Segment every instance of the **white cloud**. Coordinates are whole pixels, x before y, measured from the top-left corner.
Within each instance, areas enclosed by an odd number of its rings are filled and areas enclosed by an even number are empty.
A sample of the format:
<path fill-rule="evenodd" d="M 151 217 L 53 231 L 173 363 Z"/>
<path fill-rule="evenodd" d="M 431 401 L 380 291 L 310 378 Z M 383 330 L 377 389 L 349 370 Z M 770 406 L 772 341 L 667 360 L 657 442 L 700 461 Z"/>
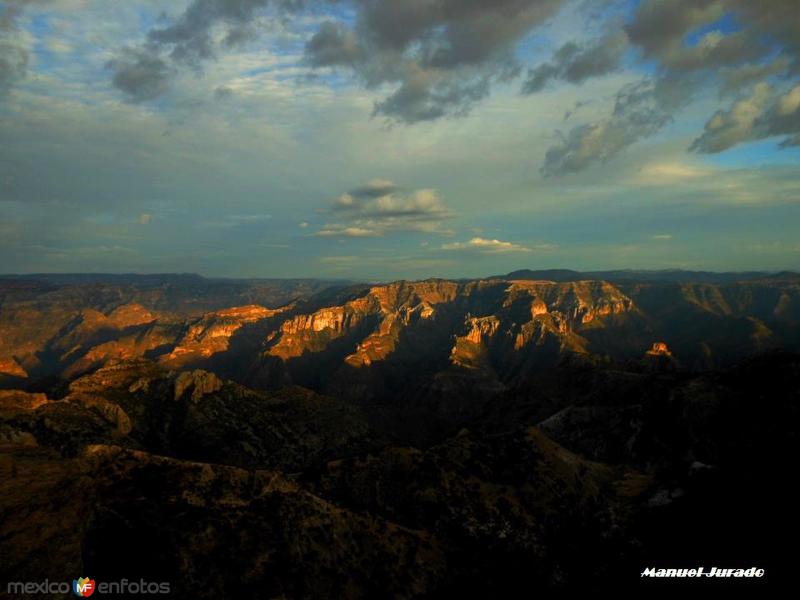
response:
<path fill-rule="evenodd" d="M 314 234 L 316 237 L 352 237 L 356 238 L 365 237 L 377 237 L 381 235 L 381 233 L 375 230 L 356 226 L 348 226 L 340 224 L 326 224 L 323 228 Z"/>
<path fill-rule="evenodd" d="M 693 181 L 705 177 L 715 175 L 716 169 L 704 165 L 690 164 L 683 162 L 654 162 L 643 166 L 635 176 L 631 178 L 630 183 L 637 185 L 672 185 L 678 183 Z"/>
<path fill-rule="evenodd" d="M 349 193 L 345 193 L 340 196 L 334 203 L 334 209 L 341 210 L 347 210 L 352 209 L 357 207 L 357 202 L 355 198 Z"/>
<path fill-rule="evenodd" d="M 211 220 L 201 223 L 203 227 L 222 229 L 227 228 L 232 229 L 246 226 L 263 225 L 272 219 L 272 215 L 262 213 L 248 214 L 230 214 L 219 217 L 216 217 Z"/>
<path fill-rule="evenodd" d="M 415 231 L 419 232 L 448 233 L 442 226 L 444 221 L 452 218 L 454 214 L 445 205 L 435 189 L 421 189 L 402 194 L 391 181 L 377 179 L 340 196 L 334 201 L 331 211 L 337 215 L 338 222 L 326 224 L 314 235 L 324 237 L 365 237 L 382 236 L 390 232 Z"/>
<path fill-rule="evenodd" d="M 357 262 L 361 259 L 358 256 L 348 255 L 339 256 L 329 256 L 321 257 L 320 262 L 324 264 L 347 264 Z"/>
<path fill-rule="evenodd" d="M 475 237 L 467 242 L 457 242 L 442 245 L 442 249 L 451 251 L 456 250 L 474 250 L 479 252 L 491 254 L 514 253 L 528 253 L 533 251 L 531 248 L 510 242 L 493 239 L 488 239 L 479 237 Z"/>

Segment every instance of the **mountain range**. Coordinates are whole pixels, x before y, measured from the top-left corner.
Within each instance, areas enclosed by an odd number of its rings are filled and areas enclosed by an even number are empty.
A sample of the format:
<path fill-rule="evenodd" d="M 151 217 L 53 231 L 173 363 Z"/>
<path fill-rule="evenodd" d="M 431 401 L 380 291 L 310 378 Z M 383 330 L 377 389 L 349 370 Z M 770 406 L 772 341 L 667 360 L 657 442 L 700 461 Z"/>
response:
<path fill-rule="evenodd" d="M 192 275 L 40 275 L 0 277 L 0 540 L 0 577 L 71 579 L 79 572 L 107 580 L 134 575 L 172 583 L 175 597 L 232 598 L 508 597 L 520 589 L 556 590 L 640 585 L 638 567 L 711 560 L 720 566 L 766 566 L 776 580 L 785 566 L 771 536 L 789 534 L 797 520 L 784 486 L 795 466 L 800 386 L 800 276 L 793 273 L 730 274 L 621 271 L 582 273 L 564 271 L 521 271 L 486 279 L 372 283 L 312 280 L 211 280 Z"/>

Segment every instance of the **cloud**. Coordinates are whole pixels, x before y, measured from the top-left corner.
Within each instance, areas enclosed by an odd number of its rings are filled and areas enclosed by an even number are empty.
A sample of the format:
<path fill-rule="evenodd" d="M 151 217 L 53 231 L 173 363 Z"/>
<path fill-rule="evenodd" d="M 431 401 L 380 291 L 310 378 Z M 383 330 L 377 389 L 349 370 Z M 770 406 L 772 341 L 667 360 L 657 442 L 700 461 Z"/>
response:
<path fill-rule="evenodd" d="M 538 66 L 534 69 L 529 69 L 527 78 L 523 85 L 523 94 L 530 94 L 540 91 L 551 81 L 562 80 L 572 83 L 581 83 L 590 78 L 607 74 L 614 71 L 619 67 L 620 61 L 628 45 L 627 37 L 624 31 L 613 31 L 603 37 L 588 44 L 582 44 L 574 42 L 567 43 L 554 53 L 552 61 Z"/>
<path fill-rule="evenodd" d="M 374 112 L 399 122 L 410 123 L 431 120 L 450 115 L 464 115 L 477 102 L 488 96 L 493 83 L 510 80 L 520 72 L 514 51 L 517 44 L 561 7 L 563 0 L 496 0 L 490 3 L 457 0 L 380 2 L 362 0 L 355 3 L 357 10 L 355 26 L 351 28 L 340 22 L 326 21 L 306 45 L 306 60 L 314 67 L 336 67 L 350 69 L 369 89 L 392 84 L 396 88 L 384 99 L 376 103 Z"/>
<path fill-rule="evenodd" d="M 28 52 L 22 47 L 7 39 L 0 38 L 0 96 L 4 95 L 11 89 L 13 85 L 24 77 L 26 73 L 29 60 Z"/>
<path fill-rule="evenodd" d="M 541 173 L 548 177 L 562 175 L 580 171 L 594 164 L 608 161 L 630 145 L 657 132 L 671 120 L 670 112 L 664 107 L 667 101 L 662 94 L 658 84 L 650 80 L 645 80 L 623 87 L 617 94 L 613 113 L 610 118 L 592 123 L 583 124 L 575 127 L 555 145 L 547 150 Z"/>
<path fill-rule="evenodd" d="M 547 151 L 541 171 L 547 176 L 557 176 L 580 171 L 594 164 L 608 161 L 629 146 L 660 131 L 699 89 L 717 86 L 723 95 L 738 86 L 754 86 L 751 95 L 736 102 L 730 109 L 718 111 L 707 123 L 704 134 L 695 141 L 691 149 L 700 152 L 720 152 L 742 141 L 786 134 L 783 146 L 800 144 L 795 112 L 786 108 L 794 105 L 788 96 L 781 110 L 776 99 L 771 110 L 764 92 L 768 78 L 796 78 L 800 71 L 800 24 L 796 0 L 772 0 L 756 3 L 745 0 L 642 0 L 624 30 L 631 45 L 639 50 L 642 58 L 653 63 L 655 70 L 649 89 L 621 90 L 617 96 L 613 114 L 608 118 L 578 125 Z M 562 46 L 551 61 L 531 70 L 522 90 L 527 93 L 538 91 L 552 80 L 572 81 L 612 68 L 614 55 L 602 39 L 587 50 L 575 43 Z M 571 78 L 568 71 L 585 58 L 591 61 Z M 629 98 L 621 103 L 623 95 Z"/>
<path fill-rule="evenodd" d="M 779 56 L 774 59 L 763 64 L 745 65 L 728 69 L 723 72 L 723 82 L 721 90 L 721 95 L 726 95 L 737 92 L 750 86 L 767 79 L 774 75 L 786 72 L 789 67 L 790 62 L 786 56 Z"/>
<path fill-rule="evenodd" d="M 326 264 L 346 264 L 358 262 L 363 258 L 361 257 L 350 255 L 340 255 L 338 256 L 324 256 L 319 259 L 321 263 Z"/>
<path fill-rule="evenodd" d="M 262 226 L 272 219 L 272 214 L 258 213 L 252 214 L 248 213 L 246 214 L 227 214 L 203 223 L 203 226 L 216 229 L 225 228 L 237 228 L 247 226 L 253 226 L 257 225 Z"/>
<path fill-rule="evenodd" d="M 345 193 L 338 197 L 334 203 L 333 210 L 341 211 L 348 210 L 353 210 L 358 209 L 360 205 L 359 201 L 356 197 L 349 193 Z"/>
<path fill-rule="evenodd" d="M 30 60 L 29 51 L 21 39 L 19 34 L 17 21 L 23 9 L 32 0 L 9 0 L 5 5 L 0 16 L 0 98 L 6 95 L 14 85 L 25 77 Z"/>
<path fill-rule="evenodd" d="M 656 241 L 668 241 L 672 239 L 674 237 L 670 234 L 657 234 L 652 236 L 652 239 Z"/>
<path fill-rule="evenodd" d="M 304 66 L 314 71 L 331 69 L 353 75 L 361 86 L 382 95 L 373 104 L 373 113 L 394 122 L 409 124 L 468 114 L 474 106 L 488 98 L 495 87 L 527 74 L 522 83 L 522 94 L 533 94 L 554 82 L 580 83 L 618 70 L 624 56 L 643 59 L 659 87 L 672 94 L 672 101 L 661 107 L 670 118 L 698 88 L 717 85 L 724 91 L 736 85 L 750 85 L 771 77 L 796 77 L 800 70 L 800 35 L 795 0 L 641 0 L 625 23 L 601 12 L 595 14 L 607 19 L 605 34 L 595 39 L 565 43 L 553 54 L 551 60 L 525 70 L 523 44 L 565 5 L 569 0 L 435 0 L 192 0 L 181 14 L 152 28 L 138 48 L 123 50 L 111 63 L 114 85 L 137 103 L 164 95 L 177 73 L 185 68 L 201 71 L 203 64 L 259 35 L 258 19 L 264 14 L 295 26 L 291 34 L 303 42 Z M 612 150 L 601 154 L 600 161 L 607 160 L 621 149 L 655 133 L 669 120 L 658 117 L 659 126 L 647 127 L 615 115 L 612 119 L 585 124 L 568 135 L 543 168 L 544 173 L 561 174 L 588 167 L 595 160 L 572 160 L 577 154 L 566 146 L 585 144 L 596 138 L 612 140 Z M 325 14 L 316 31 L 309 32 L 308 23 Z M 0 69 L 15 78 L 17 62 Z M 591 3 L 575 4 L 588 19 Z M 217 87 L 216 98 L 227 98 L 226 87 Z"/>
<path fill-rule="evenodd" d="M 724 14 L 722 4 L 717 0 L 649 0 L 639 4 L 632 21 L 626 28 L 631 41 L 641 47 L 645 56 L 649 58 L 662 58 L 674 49 L 681 46 L 686 35 L 695 28 L 718 19 Z"/>
<path fill-rule="evenodd" d="M 762 82 L 756 85 L 749 96 L 735 101 L 728 110 L 720 110 L 706 122 L 704 133 L 691 144 L 690 150 L 702 153 L 717 153 L 744 142 L 784 135 L 788 137 L 782 142 L 782 146 L 798 145 L 800 141 L 800 84 L 782 93 L 777 92 L 767 84 Z"/>
<path fill-rule="evenodd" d="M 728 33 L 715 29 L 707 32 L 693 43 L 687 43 L 687 36 L 701 27 L 713 25 L 729 11 L 738 9 L 737 2 L 721 0 L 650 0 L 640 4 L 633 20 L 626 28 L 631 41 L 641 48 L 645 57 L 658 60 L 662 68 L 684 71 L 713 69 L 756 59 L 768 53 L 768 48 L 760 43 L 751 27 Z"/>
<path fill-rule="evenodd" d="M 351 237 L 355 238 L 368 237 L 377 237 L 383 234 L 375 230 L 357 226 L 348 226 L 340 224 L 326 224 L 323 228 L 314 234 L 316 237 Z"/>
<path fill-rule="evenodd" d="M 707 166 L 690 164 L 683 162 L 659 162 L 648 163 L 640 169 L 628 182 L 634 185 L 669 186 L 699 180 L 716 174 L 716 170 Z"/>
<path fill-rule="evenodd" d="M 222 101 L 231 98 L 235 94 L 234 90 L 229 87 L 225 86 L 217 86 L 214 90 L 214 98 L 219 101 Z"/>
<path fill-rule="evenodd" d="M 705 153 L 716 153 L 731 147 L 744 140 L 752 139 L 756 123 L 763 112 L 770 97 L 771 90 L 768 84 L 760 83 L 754 89 L 751 96 L 735 101 L 728 111 L 719 111 L 705 124 L 705 132 L 691 144 L 690 150 Z"/>
<path fill-rule="evenodd" d="M 786 135 L 791 135 L 781 143 L 783 147 L 800 145 L 800 85 L 796 85 L 785 93 L 777 97 L 768 111 L 759 120 L 758 125 L 767 137 Z"/>
<path fill-rule="evenodd" d="M 753 35 L 754 46 L 763 48 L 764 55 L 775 49 L 776 44 L 780 46 L 780 53 L 791 60 L 791 64 L 788 68 L 788 72 L 796 75 L 800 69 L 800 21 L 797 17 L 797 0 L 768 0 L 760 2 L 753 2 L 749 0 L 727 0 L 724 5 L 733 11 L 738 21 L 751 28 Z"/>
<path fill-rule="evenodd" d="M 384 195 L 377 198 L 370 204 L 364 207 L 362 214 L 387 219 L 396 218 L 413 219 L 417 218 L 426 219 L 441 219 L 450 218 L 451 213 L 443 204 L 437 192 L 431 189 L 422 189 L 405 196 L 399 196 L 394 194 Z"/>
<path fill-rule="evenodd" d="M 393 120 L 409 124 L 438 119 L 445 116 L 464 116 L 473 108 L 476 103 L 484 99 L 489 95 L 492 79 L 490 75 L 478 72 L 471 74 L 456 76 L 445 74 L 440 71 L 424 69 L 414 62 L 406 66 L 400 87 L 385 99 L 375 105 L 374 114 L 386 116 Z"/>
<path fill-rule="evenodd" d="M 422 189 L 403 194 L 392 181 L 376 179 L 339 196 L 332 205 L 331 212 L 344 222 L 328 223 L 314 235 L 324 237 L 366 237 L 381 236 L 392 231 L 411 231 L 442 232 L 442 223 L 455 215 L 445 206 L 437 192 L 431 189 Z"/>
<path fill-rule="evenodd" d="M 528 253 L 534 251 L 530 248 L 522 245 L 495 239 L 488 239 L 479 237 L 475 237 L 467 242 L 458 242 L 441 245 L 443 250 L 454 251 L 459 251 L 470 250 L 490 254 L 521 253 Z"/>
<path fill-rule="evenodd" d="M 127 49 L 122 52 L 121 56 L 108 62 L 106 67 L 114 72 L 112 81 L 113 85 L 125 93 L 135 102 L 140 102 L 155 99 L 167 91 L 175 70 L 152 49 Z"/>
<path fill-rule="evenodd" d="M 226 215 L 223 219 L 232 223 L 241 224 L 260 223 L 272 219 L 272 214 L 258 213 L 256 214 L 234 214 Z"/>
<path fill-rule="evenodd" d="M 280 11 L 293 11 L 299 9 L 303 3 L 299 0 L 193 0 L 181 15 L 169 25 L 155 27 L 148 32 L 146 41 L 137 48 L 123 48 L 118 57 L 108 62 L 108 66 L 113 72 L 113 85 L 123 92 L 134 102 L 152 100 L 162 95 L 169 89 L 171 80 L 177 75 L 179 67 L 187 66 L 198 71 L 203 62 L 215 58 L 219 50 L 235 48 L 255 36 L 253 22 L 257 10 L 273 5 Z M 225 89 L 216 88 L 215 93 L 218 100 L 228 96 Z M 225 31 L 221 38 L 215 35 L 219 27 Z"/>
<path fill-rule="evenodd" d="M 365 57 L 357 35 L 342 24 L 330 21 L 321 24 L 319 31 L 306 43 L 306 56 L 313 67 L 351 66 L 363 61 Z"/>
<path fill-rule="evenodd" d="M 361 199 L 378 198 L 384 196 L 391 195 L 400 189 L 392 181 L 383 179 L 376 178 L 363 185 L 352 190 L 345 195 L 355 199 Z"/>
<path fill-rule="evenodd" d="M 466 113 L 474 104 L 487 96 L 493 83 L 505 81 L 520 74 L 515 48 L 527 35 L 556 13 L 567 0 L 495 0 L 490 3 L 459 0 L 410 0 L 387 2 L 370 0 L 333 3 L 352 6 L 355 14 L 354 25 L 330 19 L 322 23 L 305 44 L 305 61 L 312 69 L 337 68 L 349 70 L 368 88 L 393 87 L 386 97 L 375 104 L 374 112 L 396 121 L 410 123 Z M 166 91 L 162 77 L 169 73 L 155 67 L 155 59 L 196 70 L 223 51 L 240 45 L 257 34 L 255 23 L 260 11 L 267 9 L 290 18 L 303 11 L 327 10 L 332 1 L 326 0 L 193 0 L 182 14 L 169 23 L 152 28 L 138 51 L 143 54 L 133 64 L 138 66 L 138 79 L 156 70 L 157 84 L 143 87 L 147 93 L 139 93 L 140 85 L 125 84 L 125 77 L 121 75 L 117 87 L 137 101 L 156 97 Z M 127 64 L 124 55 L 117 64 Z"/>
<path fill-rule="evenodd" d="M 393 52 L 405 52 L 419 48 L 415 61 L 425 68 L 450 69 L 460 66 L 481 64 L 503 54 L 532 29 L 554 14 L 555 10 L 563 3 L 559 0 L 496 0 L 491 3 L 456 0 L 442 0 L 438 2 L 382 2 L 366 1 L 360 2 L 357 29 L 361 43 L 380 53 Z"/>
<path fill-rule="evenodd" d="M 200 62 L 214 57 L 218 44 L 228 47 L 233 47 L 247 40 L 251 35 L 250 25 L 257 9 L 263 8 L 270 4 L 270 0 L 194 0 L 177 20 L 169 26 L 152 29 L 148 35 L 149 42 L 157 46 L 169 48 L 171 59 L 195 66 Z M 212 35 L 217 24 L 225 27 L 225 34 L 220 42 L 215 42 Z M 273 3 L 280 8 L 291 8 L 301 2 L 289 0 L 277 0 Z"/>

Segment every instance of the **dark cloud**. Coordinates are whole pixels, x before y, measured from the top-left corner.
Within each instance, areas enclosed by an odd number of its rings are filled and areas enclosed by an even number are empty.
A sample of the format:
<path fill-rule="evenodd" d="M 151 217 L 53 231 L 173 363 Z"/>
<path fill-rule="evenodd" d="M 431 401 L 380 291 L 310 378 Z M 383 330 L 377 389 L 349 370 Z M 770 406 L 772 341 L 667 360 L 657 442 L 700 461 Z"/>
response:
<path fill-rule="evenodd" d="M 113 85 L 125 93 L 135 102 L 139 102 L 153 99 L 163 94 L 168 88 L 174 71 L 172 67 L 153 50 L 144 48 L 145 49 L 129 49 L 123 52 L 120 57 L 109 62 L 106 67 L 114 72 L 112 81 Z"/>
<path fill-rule="evenodd" d="M 386 84 L 397 86 L 385 99 L 376 103 L 374 113 L 405 123 L 433 120 L 444 116 L 465 114 L 478 102 L 488 96 L 494 81 L 509 81 L 521 71 L 514 56 L 514 48 L 522 38 L 552 15 L 563 4 L 563 0 L 499 0 L 489 3 L 472 0 L 414 0 L 391 2 L 372 0 L 358 0 L 356 25 L 351 29 L 339 23 L 326 22 L 306 45 L 306 59 L 314 67 L 338 67 L 350 69 L 370 88 Z"/>
<path fill-rule="evenodd" d="M 523 94 L 530 94 L 540 91 L 552 80 L 563 80 L 573 83 L 581 83 L 590 78 L 607 74 L 616 70 L 628 45 L 627 37 L 623 31 L 614 31 L 599 39 L 587 44 L 581 44 L 574 42 L 567 43 L 554 53 L 552 61 L 529 70 L 527 79 L 523 84 Z"/>
<path fill-rule="evenodd" d="M 575 127 L 555 145 L 548 149 L 541 171 L 547 177 L 563 175 L 580 171 L 594 164 L 608 161 L 630 145 L 657 132 L 671 120 L 670 112 L 666 108 L 672 100 L 669 96 L 664 94 L 663 82 L 644 81 L 623 87 L 617 95 L 613 115 L 608 119 Z"/>
<path fill-rule="evenodd" d="M 800 49 L 800 21 L 797 17 L 798 6 L 796 0 L 766 0 L 755 2 L 748 0 L 647 0 L 640 4 L 632 21 L 626 28 L 631 41 L 641 48 L 645 57 L 657 60 L 661 67 L 676 70 L 706 70 L 756 61 L 769 55 L 779 47 L 797 63 Z M 725 15 L 732 17 L 738 27 L 727 34 L 713 28 L 691 45 L 686 38 L 701 27 L 711 27 Z"/>
<path fill-rule="evenodd" d="M 156 45 L 171 47 L 171 56 L 179 61 L 195 64 L 214 56 L 214 48 L 211 34 L 214 27 L 219 24 L 227 25 L 228 30 L 225 40 L 229 46 L 248 39 L 248 25 L 253 18 L 255 11 L 268 5 L 270 0 L 194 0 L 177 21 L 168 27 L 156 28 L 149 32 L 149 40 Z"/>
<path fill-rule="evenodd" d="M 22 47 L 13 42 L 4 40 L 0 36 L 0 97 L 6 94 L 16 82 L 22 79 L 26 75 L 29 59 L 28 52 Z"/>
<path fill-rule="evenodd" d="M 148 34 L 146 43 L 137 49 L 124 49 L 119 57 L 109 62 L 109 67 L 114 71 L 113 84 L 136 102 L 154 99 L 166 91 L 172 78 L 177 72 L 175 65 L 186 65 L 199 70 L 203 62 L 214 58 L 219 50 L 212 34 L 218 26 L 225 29 L 220 46 L 228 49 L 240 45 L 257 35 L 252 25 L 256 11 L 269 5 L 285 11 L 299 10 L 304 3 L 300 0 L 194 0 L 172 24 L 152 29 Z"/>
<path fill-rule="evenodd" d="M 500 54 L 505 54 L 514 43 L 554 13 L 563 0 L 495 0 L 488 2 L 477 0 L 414 0 L 387 2 L 376 0 L 359 0 L 357 4 L 359 8 L 357 30 L 363 45 L 377 52 L 406 52 L 412 49 L 419 51 L 415 58 L 423 67 L 449 69 L 464 65 L 479 65 L 494 59 Z"/>
<path fill-rule="evenodd" d="M 374 200 L 385 197 L 391 197 L 401 189 L 391 181 L 382 179 L 374 179 L 338 197 L 333 206 L 333 211 L 356 211 L 364 213 L 368 207 L 368 202 Z"/>
<path fill-rule="evenodd" d="M 219 101 L 222 101 L 232 97 L 235 93 L 233 89 L 225 86 L 218 86 L 214 91 L 214 98 Z"/>
<path fill-rule="evenodd" d="M 397 192 L 399 190 L 398 186 L 389 180 L 379 179 L 375 179 L 350 191 L 349 194 L 357 198 L 377 198 Z"/>
<path fill-rule="evenodd" d="M 690 146 L 695 152 L 719 152 L 744 141 L 784 135 L 783 146 L 796 144 L 798 133 L 797 116 L 791 109 L 795 103 L 794 89 L 779 97 L 765 81 L 771 78 L 793 78 L 800 74 L 800 23 L 797 0 L 767 0 L 760 2 L 745 0 L 643 0 L 624 29 L 631 44 L 638 48 L 644 58 L 654 62 L 657 72 L 655 83 L 645 87 L 624 89 L 618 94 L 614 113 L 607 119 L 578 126 L 547 151 L 542 173 L 550 176 L 579 171 L 597 162 L 606 161 L 630 145 L 659 131 L 698 89 L 716 85 L 723 95 L 744 87 L 752 87 L 752 93 L 736 101 L 729 109 L 718 111 L 706 124 L 704 133 Z M 570 80 L 566 70 L 575 57 L 583 54 L 577 46 L 568 44 L 557 52 L 553 60 L 531 71 L 523 91 L 530 93 L 540 89 L 553 79 Z M 594 52 L 600 66 L 611 64 L 603 58 L 601 43 Z M 734 28 L 714 25 L 724 17 L 733 20 Z M 591 73 L 591 68 L 578 72 Z"/>
<path fill-rule="evenodd" d="M 574 102 L 576 103 L 564 113 L 563 120 L 565 122 L 571 118 L 581 110 L 585 107 L 591 104 L 591 101 L 579 101 Z"/>
<path fill-rule="evenodd" d="M 365 57 L 356 34 L 340 23 L 326 21 L 321 25 L 319 31 L 306 43 L 306 57 L 314 67 L 353 66 L 363 61 Z"/>
<path fill-rule="evenodd" d="M 768 79 L 775 75 L 787 72 L 790 65 L 789 59 L 785 56 L 779 56 L 774 59 L 764 63 L 758 64 L 749 64 L 724 70 L 722 74 L 722 80 L 721 95 L 728 95 L 733 93 L 737 93 L 757 83 Z"/>
<path fill-rule="evenodd" d="M 193 0 L 178 17 L 149 31 L 146 42 L 137 50 L 127 51 L 111 63 L 115 85 L 135 101 L 152 99 L 165 92 L 173 75 L 181 67 L 197 68 L 227 48 L 237 46 L 257 35 L 257 16 L 264 10 L 290 18 L 302 10 L 318 11 L 339 3 L 354 9 L 352 24 L 331 20 L 322 23 L 305 45 L 305 61 L 312 69 L 335 68 L 351 73 L 367 88 L 387 92 L 374 106 L 374 115 L 409 124 L 465 114 L 489 95 L 496 83 L 512 81 L 523 71 L 517 55 L 518 44 L 570 0 Z M 599 39 L 565 44 L 554 53 L 551 60 L 528 70 L 521 91 L 532 95 L 554 80 L 576 83 L 615 71 L 629 47 L 654 66 L 657 110 L 617 107 L 608 119 L 578 126 L 549 151 L 543 171 L 549 175 L 577 170 L 597 160 L 606 160 L 630 144 L 658 131 L 698 88 L 715 85 L 725 94 L 741 85 L 752 86 L 767 78 L 796 78 L 800 72 L 800 21 L 797 17 L 797 0 L 640 0 L 627 24 L 615 24 Z M 20 60 L 0 64 L 0 82 L 13 79 L 24 68 Z M 608 11 L 608 3 L 577 3 L 585 15 L 591 10 Z M 595 148 L 591 141 L 599 138 L 610 141 L 605 149 Z M 728 24 L 714 27 L 724 17 Z"/>
<path fill-rule="evenodd" d="M 706 123 L 704 133 L 692 143 L 689 150 L 702 153 L 718 153 L 741 143 L 777 136 L 789 136 L 780 144 L 785 147 L 798 145 L 798 136 L 800 136 L 800 84 L 782 92 L 777 92 L 766 83 L 760 83 L 755 87 L 750 95 L 736 101 L 726 110 L 720 110 Z"/>
<path fill-rule="evenodd" d="M 15 84 L 25 77 L 30 59 L 28 50 L 19 38 L 17 21 L 25 6 L 40 3 L 33 0 L 7 0 L 2 7 L 0 14 L 0 97 L 5 96 Z"/>
<path fill-rule="evenodd" d="M 356 23 L 353 29 L 332 21 L 325 22 L 306 45 L 307 63 L 315 68 L 336 67 L 350 69 L 368 88 L 394 84 L 395 90 L 375 105 L 375 112 L 395 120 L 410 123 L 465 113 L 476 102 L 487 96 L 493 82 L 509 80 L 520 72 L 514 56 L 515 46 L 524 36 L 551 16 L 567 0 L 495 0 L 490 3 L 477 0 L 408 0 L 391 2 L 375 0 L 341 0 L 340 4 L 352 4 L 356 11 Z M 269 6 L 287 15 L 305 8 L 338 3 L 334 0 L 196 0 L 171 24 L 153 29 L 148 33 L 148 58 L 165 59 L 197 68 L 205 61 L 214 57 L 219 49 L 214 41 L 216 28 L 225 28 L 223 45 L 234 46 L 254 35 L 252 25 L 258 10 Z M 154 63 L 135 64 L 136 75 L 144 78 Z M 138 90 L 139 86 L 118 86 L 125 91 Z M 145 89 L 163 91 L 163 86 L 157 85 Z"/>
<path fill-rule="evenodd" d="M 765 132 L 765 137 L 788 135 L 795 135 L 800 133 L 800 83 L 776 97 L 767 111 L 758 119 L 757 126 Z M 791 139 L 787 141 L 789 145 L 794 145 Z"/>
<path fill-rule="evenodd" d="M 433 120 L 448 115 L 461 116 L 467 113 L 476 103 L 489 95 L 492 80 L 490 75 L 483 74 L 452 76 L 426 70 L 415 64 L 410 64 L 399 88 L 384 100 L 375 104 L 374 114 L 387 116 L 394 120 L 410 124 L 416 122 Z"/>
<path fill-rule="evenodd" d="M 706 124 L 704 133 L 694 141 L 690 147 L 691 151 L 706 153 L 716 153 L 729 148 L 743 141 L 752 139 L 755 134 L 756 122 L 764 111 L 771 94 L 771 90 L 767 84 L 761 83 L 755 87 L 751 95 L 738 100 L 726 111 L 717 111 Z"/>
<path fill-rule="evenodd" d="M 800 134 L 787 138 L 780 143 L 780 147 L 783 148 L 796 147 L 800 146 Z"/>
<path fill-rule="evenodd" d="M 363 58 L 350 66 L 370 85 L 399 84 L 394 92 L 375 106 L 375 113 L 406 123 L 430 120 L 449 115 L 464 115 L 476 103 L 488 96 L 494 82 L 511 80 L 519 74 L 520 68 L 514 56 L 515 45 L 525 36 L 554 14 L 562 4 L 563 0 L 500 0 L 490 3 L 474 1 L 443 0 L 439 2 L 381 2 L 362 0 L 355 31 Z M 388 70 L 381 67 L 387 63 L 393 63 L 400 66 Z"/>
<path fill-rule="evenodd" d="M 640 47 L 647 58 L 653 58 L 663 61 L 683 47 L 685 38 L 690 32 L 703 25 L 713 22 L 723 16 L 724 8 L 720 0 L 645 0 L 638 6 L 633 20 L 626 28 L 630 41 Z"/>
<path fill-rule="evenodd" d="M 748 27 L 763 40 L 772 41 L 779 45 L 784 56 L 790 59 L 791 63 L 790 71 L 796 76 L 800 71 L 800 19 L 798 15 L 799 6 L 796 0 L 760 0 L 756 2 L 749 0 L 727 0 L 726 4 L 734 13 L 739 21 Z"/>

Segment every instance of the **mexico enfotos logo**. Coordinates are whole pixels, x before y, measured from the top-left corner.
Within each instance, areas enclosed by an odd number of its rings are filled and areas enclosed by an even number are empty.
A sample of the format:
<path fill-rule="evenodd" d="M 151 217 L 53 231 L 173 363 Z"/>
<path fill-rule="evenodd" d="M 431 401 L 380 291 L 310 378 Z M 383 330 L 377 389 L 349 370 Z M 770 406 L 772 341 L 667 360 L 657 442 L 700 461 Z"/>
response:
<path fill-rule="evenodd" d="M 70 583 L 46 580 L 37 582 L 9 582 L 6 586 L 6 593 L 10 595 L 59 594 L 66 594 L 70 592 L 79 597 L 91 597 L 96 591 L 99 595 L 110 594 L 149 595 L 166 595 L 171 593 L 171 585 L 167 582 L 148 582 L 142 579 L 138 580 L 129 580 L 125 578 L 118 581 L 102 582 L 97 583 L 94 579 L 87 577 L 79 577 Z"/>

